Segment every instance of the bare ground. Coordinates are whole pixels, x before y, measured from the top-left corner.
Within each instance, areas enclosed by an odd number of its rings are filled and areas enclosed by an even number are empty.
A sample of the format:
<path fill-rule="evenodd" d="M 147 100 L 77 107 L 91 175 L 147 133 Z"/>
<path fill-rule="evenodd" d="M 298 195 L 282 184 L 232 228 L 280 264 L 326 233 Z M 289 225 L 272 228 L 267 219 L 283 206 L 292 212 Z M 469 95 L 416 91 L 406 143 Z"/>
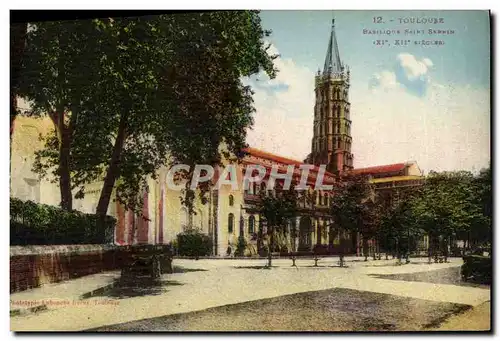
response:
<path fill-rule="evenodd" d="M 490 308 L 491 310 L 491 302 L 489 301 L 476 306 L 471 309 L 464 312 L 451 317 L 438 326 L 439 327 L 429 328 L 429 330 L 436 331 L 490 331 L 491 327 L 490 323 L 491 321 Z"/>

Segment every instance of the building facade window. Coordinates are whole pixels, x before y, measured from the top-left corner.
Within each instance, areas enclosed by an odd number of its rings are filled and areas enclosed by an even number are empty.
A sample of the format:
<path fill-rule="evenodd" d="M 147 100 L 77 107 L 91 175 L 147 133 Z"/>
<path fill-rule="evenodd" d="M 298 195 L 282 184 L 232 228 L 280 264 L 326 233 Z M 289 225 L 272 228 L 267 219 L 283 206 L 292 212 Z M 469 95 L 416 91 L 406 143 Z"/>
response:
<path fill-rule="evenodd" d="M 264 182 L 261 182 L 260 187 L 261 191 L 266 191 L 266 186 L 268 185 Z"/>
<path fill-rule="evenodd" d="M 249 234 L 253 234 L 255 230 L 255 217 L 252 215 L 250 215 L 248 223 L 248 232 Z"/>
<path fill-rule="evenodd" d="M 233 233 L 234 229 L 234 216 L 231 212 L 228 216 L 228 233 Z"/>
<path fill-rule="evenodd" d="M 229 206 L 233 206 L 234 204 L 234 199 L 233 195 L 229 195 Z"/>

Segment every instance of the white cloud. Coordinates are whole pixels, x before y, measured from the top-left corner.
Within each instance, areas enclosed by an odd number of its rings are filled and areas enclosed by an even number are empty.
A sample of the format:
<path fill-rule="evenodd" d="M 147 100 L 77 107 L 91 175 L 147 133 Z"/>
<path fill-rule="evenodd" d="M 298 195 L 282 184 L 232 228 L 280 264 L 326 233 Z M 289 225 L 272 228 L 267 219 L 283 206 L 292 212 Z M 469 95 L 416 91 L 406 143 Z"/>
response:
<path fill-rule="evenodd" d="M 404 70 L 406 75 L 409 80 L 414 80 L 419 78 L 427 73 L 430 67 L 434 66 L 430 59 L 426 58 L 420 61 L 414 56 L 410 54 L 406 53 L 402 53 L 397 56 L 398 61 Z"/>
<path fill-rule="evenodd" d="M 431 84 L 427 95 L 422 98 L 413 96 L 401 88 L 396 88 L 392 91 L 365 91 L 362 86 L 353 86 L 351 91 L 353 150 L 356 167 L 393 163 L 411 160 L 417 161 L 421 169 L 438 171 L 463 169 L 470 170 L 477 170 L 488 165 L 490 158 L 490 139 L 489 94 L 487 90 L 473 89 L 469 87 L 455 87 Z"/>
<path fill-rule="evenodd" d="M 426 66 L 431 67 L 433 66 L 433 62 L 429 59 L 428 58 L 424 58 L 422 61 Z"/>
<path fill-rule="evenodd" d="M 414 160 L 427 172 L 458 169 L 477 170 L 488 165 L 490 158 L 490 123 L 489 92 L 485 89 L 476 89 L 469 87 L 452 87 L 448 85 L 428 83 L 428 91 L 421 97 L 412 95 L 399 83 L 394 73 L 389 71 L 382 71 L 375 77 L 381 86 L 374 89 L 367 88 L 366 79 L 353 79 L 350 92 L 354 163 L 355 167 L 362 167 Z M 295 64 L 293 60 L 279 58 L 275 62 L 280 71 L 276 79 L 271 81 L 265 77 L 260 77 L 260 82 L 252 81 L 256 109 L 254 129 L 248 132 L 248 143 L 252 146 L 283 156 L 303 160 L 310 151 L 313 128 L 314 93 L 314 71 Z M 414 75 L 423 72 L 422 66 L 407 66 Z M 424 59 L 420 62 L 426 68 L 431 67 L 432 61 Z M 277 84 L 284 86 L 284 90 L 276 91 L 269 90 Z M 412 58 L 404 57 L 407 62 Z"/>
<path fill-rule="evenodd" d="M 255 92 L 254 99 L 256 108 L 254 129 L 248 131 L 248 143 L 254 147 L 283 156 L 303 160 L 310 151 L 313 128 L 314 86 L 314 72 L 307 68 L 296 65 L 293 60 L 280 57 L 274 61 L 279 71 L 275 79 L 270 81 L 267 76 L 259 75 L 258 80 L 250 82 Z M 284 90 L 280 91 L 272 91 L 273 86 L 281 85 Z M 274 45 L 272 53 L 278 53 Z"/>
<path fill-rule="evenodd" d="M 382 71 L 382 72 L 374 74 L 370 84 L 372 88 L 381 88 L 385 90 L 387 90 L 397 88 L 401 86 L 397 81 L 395 73 L 390 71 Z"/>

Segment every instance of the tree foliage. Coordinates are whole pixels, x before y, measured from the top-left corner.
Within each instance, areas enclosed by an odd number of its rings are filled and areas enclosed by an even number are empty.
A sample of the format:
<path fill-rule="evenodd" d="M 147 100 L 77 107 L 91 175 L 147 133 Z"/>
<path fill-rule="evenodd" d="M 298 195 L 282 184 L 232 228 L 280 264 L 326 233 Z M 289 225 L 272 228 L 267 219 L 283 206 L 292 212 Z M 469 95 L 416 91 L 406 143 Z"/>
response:
<path fill-rule="evenodd" d="M 431 239 L 431 244 L 436 244 L 439 237 L 449 240 L 451 238 L 467 239 L 469 234 L 477 232 L 484 237 L 488 238 L 490 227 L 490 220 L 488 204 L 491 200 L 491 178 L 488 178 L 488 171 L 483 171 L 480 175 L 475 177 L 471 172 L 462 171 L 454 172 L 431 172 L 426 179 L 425 183 L 411 202 L 415 224 L 425 230 Z"/>
<path fill-rule="evenodd" d="M 332 199 L 330 205 L 330 212 L 334 221 L 334 225 L 351 232 L 356 233 L 361 233 L 367 236 L 373 235 L 376 228 L 376 218 L 378 214 L 378 208 L 376 204 L 376 197 L 374 189 L 366 177 L 354 175 L 350 175 L 342 178 L 334 184 Z"/>
<path fill-rule="evenodd" d="M 449 244 L 454 240 L 467 240 L 469 248 L 471 243 L 483 243 L 491 240 L 491 169 L 484 169 L 476 176 L 467 171 L 441 172 L 430 172 L 422 186 L 406 193 L 396 200 L 383 211 L 379 234 L 379 238 L 384 248 L 389 251 L 396 251 L 400 257 L 402 251 L 406 253 L 417 247 L 416 241 L 426 234 L 429 238 L 429 246 L 428 253 L 430 257 L 440 249 L 447 257 Z"/>
<path fill-rule="evenodd" d="M 15 119 L 18 113 L 17 102 L 17 96 L 19 92 L 20 75 L 24 54 L 27 29 L 27 23 L 11 23 L 10 26 L 10 136 L 12 137 Z"/>
<path fill-rule="evenodd" d="M 263 39 L 271 33 L 262 29 L 258 11 L 220 11 L 214 12 L 188 13 L 130 18 L 98 19 L 87 21 L 37 23 L 28 35 L 30 54 L 25 66 L 24 96 L 33 102 L 33 114 L 49 114 L 55 123 L 55 135 L 47 138 L 46 148 L 40 152 L 36 169 L 43 175 L 55 169 L 54 175 L 61 180 L 61 194 L 67 208 L 71 208 L 71 194 L 68 189 L 77 189 L 79 198 L 84 195 L 85 184 L 103 180 L 103 186 L 97 209 L 99 214 L 104 215 L 108 207 L 112 192 L 115 188 L 117 197 L 127 208 L 140 210 L 148 176 L 155 177 L 160 167 L 178 163 L 192 165 L 196 163 L 218 164 L 225 155 L 237 155 L 245 145 L 246 129 L 252 125 L 253 102 L 251 89 L 241 83 L 241 78 L 263 70 L 272 78 L 276 74 L 272 60 L 277 56 L 269 56 Z M 192 208 L 193 195 L 187 191 L 185 198 L 188 208 Z"/>
<path fill-rule="evenodd" d="M 266 222 L 269 241 L 268 244 L 269 248 L 268 253 L 268 266 L 271 266 L 272 262 L 271 252 L 276 234 L 283 233 L 289 221 L 297 215 L 298 209 L 298 194 L 293 183 L 291 185 L 289 189 L 285 190 L 282 188 L 282 184 L 278 181 L 274 190 L 261 189 L 259 193 L 259 200 L 257 206 L 261 216 Z"/>

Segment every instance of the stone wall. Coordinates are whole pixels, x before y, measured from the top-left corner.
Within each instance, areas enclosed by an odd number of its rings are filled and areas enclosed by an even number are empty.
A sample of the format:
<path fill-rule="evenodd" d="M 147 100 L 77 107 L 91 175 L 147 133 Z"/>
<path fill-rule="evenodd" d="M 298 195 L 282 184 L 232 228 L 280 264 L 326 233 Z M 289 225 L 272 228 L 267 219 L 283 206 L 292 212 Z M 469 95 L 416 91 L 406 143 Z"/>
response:
<path fill-rule="evenodd" d="M 111 245 L 59 245 L 55 246 L 10 246 L 10 293 L 17 292 L 47 284 L 80 277 L 105 271 L 118 269 L 123 261 L 123 257 L 119 247 Z"/>

